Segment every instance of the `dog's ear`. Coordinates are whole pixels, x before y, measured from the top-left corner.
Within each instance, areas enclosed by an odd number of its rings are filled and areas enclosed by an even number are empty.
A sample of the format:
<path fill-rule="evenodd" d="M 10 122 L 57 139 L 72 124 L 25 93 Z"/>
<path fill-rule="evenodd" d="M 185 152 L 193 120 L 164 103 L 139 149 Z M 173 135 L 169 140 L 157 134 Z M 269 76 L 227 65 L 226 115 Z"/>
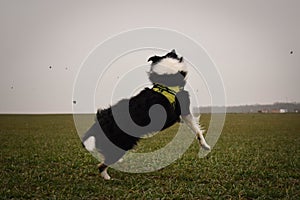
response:
<path fill-rule="evenodd" d="M 171 52 L 167 53 L 164 57 L 173 58 L 174 59 L 178 59 L 179 61 L 178 54 L 177 56 L 176 52 L 174 48 Z"/>
<path fill-rule="evenodd" d="M 148 60 L 149 61 L 147 62 L 152 61 L 152 64 L 156 63 L 161 60 L 161 57 L 155 55 L 155 56 L 150 57 Z"/>

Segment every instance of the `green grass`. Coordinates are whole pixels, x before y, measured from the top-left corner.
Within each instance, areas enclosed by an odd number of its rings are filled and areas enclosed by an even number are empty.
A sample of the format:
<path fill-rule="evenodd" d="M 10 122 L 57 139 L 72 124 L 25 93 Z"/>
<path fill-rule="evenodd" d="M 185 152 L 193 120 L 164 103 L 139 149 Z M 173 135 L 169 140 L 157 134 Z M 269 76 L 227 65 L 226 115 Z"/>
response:
<path fill-rule="evenodd" d="M 138 199 L 300 199 L 300 144 L 300 115 L 294 114 L 229 114 L 226 118 L 225 125 L 221 136 L 216 146 L 208 156 L 202 159 L 198 159 L 198 146 L 195 141 L 183 157 L 164 169 L 152 173 L 136 174 L 129 174 L 112 169 L 108 171 L 115 180 L 109 181 L 102 180 L 98 175 L 96 167 L 97 161 L 86 151 L 82 147 L 74 126 L 72 115 L 0 115 L 0 199 Z M 146 152 L 163 146 L 173 137 L 176 126 L 150 138 L 142 140 L 140 145 L 134 151 Z M 208 126 L 210 117 L 209 115 L 203 115 L 201 120 Z"/>

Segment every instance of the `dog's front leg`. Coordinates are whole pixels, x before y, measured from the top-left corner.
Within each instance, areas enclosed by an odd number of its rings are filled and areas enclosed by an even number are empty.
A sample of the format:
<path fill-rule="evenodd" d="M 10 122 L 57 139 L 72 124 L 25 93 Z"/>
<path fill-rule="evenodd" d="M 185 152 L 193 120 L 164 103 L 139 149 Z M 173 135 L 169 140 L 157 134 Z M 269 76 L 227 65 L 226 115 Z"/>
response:
<path fill-rule="evenodd" d="M 199 124 L 199 123 L 195 121 L 194 117 L 190 114 L 182 116 L 182 118 L 184 121 L 192 130 L 195 134 L 198 140 L 201 147 L 206 150 L 210 150 L 211 149 L 209 145 L 207 144 L 203 135 L 203 134 L 205 131 L 200 129 Z"/>

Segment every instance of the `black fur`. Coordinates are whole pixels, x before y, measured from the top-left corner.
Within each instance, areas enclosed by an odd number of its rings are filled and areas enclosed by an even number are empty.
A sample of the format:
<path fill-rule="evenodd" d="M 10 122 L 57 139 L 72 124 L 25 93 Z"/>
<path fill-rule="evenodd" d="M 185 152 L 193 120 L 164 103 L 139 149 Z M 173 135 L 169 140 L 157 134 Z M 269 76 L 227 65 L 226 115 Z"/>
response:
<path fill-rule="evenodd" d="M 161 61 L 162 59 L 167 58 L 172 58 L 178 60 L 180 62 L 184 61 L 183 60 L 183 57 L 181 57 L 179 58 L 174 49 L 172 51 L 163 56 L 156 56 L 156 55 L 149 58 L 148 60 L 149 61 L 147 62 L 152 61 L 152 65 L 153 65 Z"/>
<path fill-rule="evenodd" d="M 152 64 L 154 64 L 158 62 L 162 59 L 162 57 L 156 56 L 156 55 L 151 57 L 147 60 L 149 61 L 147 62 L 152 61 Z"/>
<path fill-rule="evenodd" d="M 96 148 L 105 158 L 104 165 L 110 165 L 118 161 L 126 152 L 134 147 L 143 135 L 162 130 L 167 128 L 179 121 L 179 117 L 182 113 L 189 114 L 189 97 L 186 91 L 178 92 L 176 98 L 175 110 L 165 96 L 148 88 L 146 88 L 136 96 L 129 99 L 122 100 L 115 105 L 107 109 L 97 111 L 97 120 L 93 126 L 87 132 L 82 139 L 84 142 L 89 136 L 94 136 L 96 140 Z M 162 129 L 159 129 L 155 126 L 148 129 L 143 129 L 142 133 L 132 129 L 133 133 L 128 134 L 121 129 L 116 122 L 113 116 L 113 110 L 119 111 L 118 115 L 122 115 L 122 109 L 128 109 L 128 103 L 129 105 L 129 111 L 131 118 L 135 124 L 141 127 L 147 126 L 151 120 L 148 114 L 151 107 L 156 104 L 162 105 L 167 114 L 167 119 Z M 125 124 L 128 118 L 123 118 Z"/>
<path fill-rule="evenodd" d="M 108 166 L 104 164 L 100 164 L 98 167 L 99 173 L 103 172 Z"/>
<path fill-rule="evenodd" d="M 190 103 L 188 92 L 183 90 L 184 85 L 186 84 L 185 77 L 187 72 L 181 71 L 175 74 L 169 75 L 160 75 L 152 71 L 148 73 L 150 81 L 155 84 L 161 84 L 167 86 L 178 86 L 182 89 L 176 94 L 175 107 L 171 105 L 168 99 L 162 94 L 151 89 L 146 88 L 137 95 L 129 99 L 124 99 L 120 101 L 115 105 L 103 110 L 98 110 L 95 123 L 93 125 L 86 133 L 81 140 L 86 141 L 89 137 L 94 136 L 96 149 L 103 155 L 105 159 L 103 164 L 98 171 L 103 171 L 108 166 L 118 161 L 126 152 L 134 147 L 143 135 L 162 130 L 171 126 L 180 120 L 180 115 L 186 115 L 191 113 L 189 109 Z M 158 104 L 162 106 L 166 114 L 166 119 L 163 126 L 157 126 L 147 127 L 151 122 L 149 114 L 150 108 Z M 152 61 L 152 65 L 167 57 L 179 60 L 177 61 L 182 63 L 183 57 L 179 58 L 174 50 L 163 56 L 156 56 L 150 57 L 148 61 Z M 116 118 L 121 119 L 123 125 L 124 123 L 129 130 L 129 131 L 119 127 L 120 124 L 116 122 Z M 156 113 L 158 117 L 161 113 Z M 135 125 L 131 125 L 132 120 Z M 138 127 L 144 127 L 142 129 Z"/>

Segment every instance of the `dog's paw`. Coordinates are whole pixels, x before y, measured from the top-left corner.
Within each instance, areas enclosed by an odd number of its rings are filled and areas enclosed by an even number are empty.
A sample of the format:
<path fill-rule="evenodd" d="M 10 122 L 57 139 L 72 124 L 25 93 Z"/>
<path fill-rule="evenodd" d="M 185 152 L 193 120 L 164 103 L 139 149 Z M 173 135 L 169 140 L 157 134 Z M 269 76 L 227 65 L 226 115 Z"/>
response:
<path fill-rule="evenodd" d="M 101 177 L 105 180 L 109 180 L 112 178 L 108 175 L 107 171 L 104 171 L 100 173 Z"/>
<path fill-rule="evenodd" d="M 107 170 L 108 166 L 103 163 L 99 163 L 101 164 L 98 164 L 98 169 L 101 177 L 105 180 L 110 180 L 111 178 L 107 172 Z"/>
<path fill-rule="evenodd" d="M 203 149 L 208 151 L 212 149 L 211 148 L 206 142 L 204 138 L 202 140 L 200 136 L 197 137 L 200 147 L 203 148 Z"/>
<path fill-rule="evenodd" d="M 203 149 L 208 151 L 212 149 L 211 148 L 204 140 L 204 142 L 200 142 L 200 145 Z"/>

